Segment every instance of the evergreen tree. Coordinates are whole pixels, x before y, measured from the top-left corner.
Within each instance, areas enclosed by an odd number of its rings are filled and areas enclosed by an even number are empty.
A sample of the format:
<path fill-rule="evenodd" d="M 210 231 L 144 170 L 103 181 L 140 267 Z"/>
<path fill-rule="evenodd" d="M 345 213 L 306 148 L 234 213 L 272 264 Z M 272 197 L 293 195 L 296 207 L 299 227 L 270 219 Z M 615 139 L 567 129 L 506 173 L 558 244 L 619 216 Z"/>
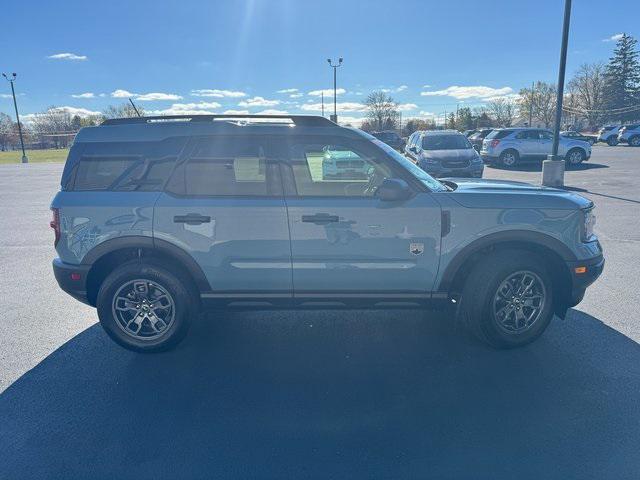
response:
<path fill-rule="evenodd" d="M 637 49 L 637 39 L 624 33 L 617 42 L 613 56 L 606 67 L 606 80 L 607 84 L 606 95 L 606 105 L 609 110 L 635 106 L 640 105 L 640 68 L 639 53 Z M 636 119 L 640 116 L 640 111 L 626 113 L 614 114 L 612 119 L 624 122 Z"/>

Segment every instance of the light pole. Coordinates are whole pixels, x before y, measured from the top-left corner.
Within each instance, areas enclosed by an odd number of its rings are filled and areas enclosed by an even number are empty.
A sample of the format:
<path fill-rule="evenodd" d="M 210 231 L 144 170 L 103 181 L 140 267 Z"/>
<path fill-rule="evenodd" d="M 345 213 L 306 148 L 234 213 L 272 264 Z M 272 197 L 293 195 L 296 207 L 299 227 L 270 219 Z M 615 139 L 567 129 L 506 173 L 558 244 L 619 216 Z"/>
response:
<path fill-rule="evenodd" d="M 543 163 L 542 174 L 542 184 L 546 186 L 560 187 L 564 185 L 564 178 L 565 162 L 558 157 L 559 135 L 561 119 L 562 119 L 562 107 L 564 88 L 567 50 L 571 10 L 571 0 L 565 0 L 564 17 L 560 60 L 557 91 L 556 108 L 555 123 L 554 127 L 552 152 Z"/>
<path fill-rule="evenodd" d="M 16 73 L 12 73 L 10 77 L 6 75 L 8 74 L 2 73 L 2 75 L 10 84 L 12 93 L 15 112 L 22 152 L 22 163 L 28 163 L 28 159 L 26 155 L 23 138 L 19 116 L 14 86 L 14 82 L 16 78 Z"/>
<path fill-rule="evenodd" d="M 326 60 L 333 69 L 334 96 L 334 113 L 331 119 L 333 122 L 337 123 L 337 90 L 336 85 L 337 87 L 336 76 L 337 68 L 341 66 L 343 61 L 343 57 L 340 57 L 337 64 L 333 64 L 332 60 L 329 58 Z"/>

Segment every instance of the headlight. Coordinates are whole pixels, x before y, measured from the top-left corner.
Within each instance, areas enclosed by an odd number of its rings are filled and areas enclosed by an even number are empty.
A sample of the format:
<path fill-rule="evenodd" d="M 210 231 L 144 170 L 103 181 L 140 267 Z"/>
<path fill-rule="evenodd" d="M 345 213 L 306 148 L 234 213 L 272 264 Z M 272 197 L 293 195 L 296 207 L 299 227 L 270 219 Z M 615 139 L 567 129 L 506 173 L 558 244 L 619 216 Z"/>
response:
<path fill-rule="evenodd" d="M 596 221 L 596 216 L 594 212 L 594 207 L 583 210 L 583 217 L 582 240 L 584 242 L 589 242 L 594 235 L 594 228 Z"/>

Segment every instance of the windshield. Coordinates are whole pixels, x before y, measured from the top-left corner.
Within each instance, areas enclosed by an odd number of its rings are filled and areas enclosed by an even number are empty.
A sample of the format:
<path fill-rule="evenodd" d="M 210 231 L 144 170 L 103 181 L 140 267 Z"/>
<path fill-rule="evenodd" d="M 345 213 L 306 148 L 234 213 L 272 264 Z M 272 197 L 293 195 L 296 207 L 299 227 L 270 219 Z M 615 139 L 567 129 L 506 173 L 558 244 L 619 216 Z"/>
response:
<path fill-rule="evenodd" d="M 404 156 L 388 145 L 374 137 L 373 137 L 363 132 L 365 137 L 371 137 L 373 143 L 382 149 L 402 166 L 431 190 L 439 192 L 448 190 L 447 187 L 432 177 Z"/>
<path fill-rule="evenodd" d="M 467 138 L 462 135 L 427 135 L 423 137 L 422 146 L 423 150 L 453 150 L 468 149 L 473 148 Z"/>

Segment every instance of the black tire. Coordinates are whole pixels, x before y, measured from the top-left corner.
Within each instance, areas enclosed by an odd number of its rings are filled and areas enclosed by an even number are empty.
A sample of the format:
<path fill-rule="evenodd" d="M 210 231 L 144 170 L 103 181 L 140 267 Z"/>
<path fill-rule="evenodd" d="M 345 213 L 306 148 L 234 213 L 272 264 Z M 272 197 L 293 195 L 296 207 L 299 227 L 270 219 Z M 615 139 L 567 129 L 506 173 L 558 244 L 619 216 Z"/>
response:
<path fill-rule="evenodd" d="M 606 143 L 610 146 L 614 146 L 618 145 L 618 142 L 617 137 L 613 136 L 611 136 L 607 139 Z"/>
<path fill-rule="evenodd" d="M 110 337 L 117 343 L 127 349 L 139 352 L 156 352 L 169 350 L 177 345 L 186 335 L 192 320 L 198 313 L 198 304 L 195 290 L 190 280 L 151 261 L 130 261 L 116 268 L 102 283 L 97 296 L 97 310 L 101 325 Z M 152 331 L 146 339 L 134 335 L 117 316 L 123 314 L 117 312 L 114 303 L 115 295 L 132 285 L 137 288 L 140 283 L 147 285 L 147 294 L 168 294 L 166 303 L 172 302 L 172 306 L 168 311 L 174 313 L 165 325 L 166 330 L 155 334 L 148 316 L 141 321 L 141 330 L 147 329 Z M 126 315 L 136 316 L 134 311 L 141 301 L 145 302 L 146 310 L 150 310 L 145 300 L 135 299 L 126 305 Z M 157 306 L 162 302 L 159 299 L 155 309 L 166 308 Z M 158 311 L 143 312 L 151 315 Z M 131 284 L 136 280 L 144 281 Z M 163 330 L 160 326 L 155 330 Z M 145 287 L 141 284 L 140 291 Z M 141 298 L 148 296 L 141 294 Z M 133 328 L 138 324 L 134 322 Z M 142 312 L 138 307 L 137 312 Z"/>
<path fill-rule="evenodd" d="M 513 168 L 518 165 L 519 159 L 519 153 L 515 150 L 509 149 L 504 151 L 500 154 L 499 161 L 500 165 L 506 168 Z"/>
<path fill-rule="evenodd" d="M 631 146 L 636 147 L 640 147 L 640 135 L 635 135 L 631 137 L 630 137 L 628 141 L 628 144 Z"/>
<path fill-rule="evenodd" d="M 519 347 L 530 343 L 537 339 L 546 329 L 554 315 L 553 302 L 553 287 L 551 278 L 544 266 L 544 259 L 538 255 L 531 252 L 518 250 L 507 250 L 489 255 L 478 262 L 468 277 L 463 288 L 459 310 L 460 318 L 474 334 L 481 340 L 494 348 L 505 349 Z M 525 330 L 516 332 L 508 332 L 496 316 L 494 303 L 498 291 L 498 287 L 512 275 L 517 275 L 517 272 L 533 272 L 544 287 L 544 302 L 541 306 L 540 312 Z M 530 307 L 522 306 L 522 313 L 527 314 Z"/>
<path fill-rule="evenodd" d="M 586 153 L 580 148 L 573 148 L 567 152 L 565 157 L 567 166 L 570 167 L 574 167 L 580 165 L 586 158 Z"/>

